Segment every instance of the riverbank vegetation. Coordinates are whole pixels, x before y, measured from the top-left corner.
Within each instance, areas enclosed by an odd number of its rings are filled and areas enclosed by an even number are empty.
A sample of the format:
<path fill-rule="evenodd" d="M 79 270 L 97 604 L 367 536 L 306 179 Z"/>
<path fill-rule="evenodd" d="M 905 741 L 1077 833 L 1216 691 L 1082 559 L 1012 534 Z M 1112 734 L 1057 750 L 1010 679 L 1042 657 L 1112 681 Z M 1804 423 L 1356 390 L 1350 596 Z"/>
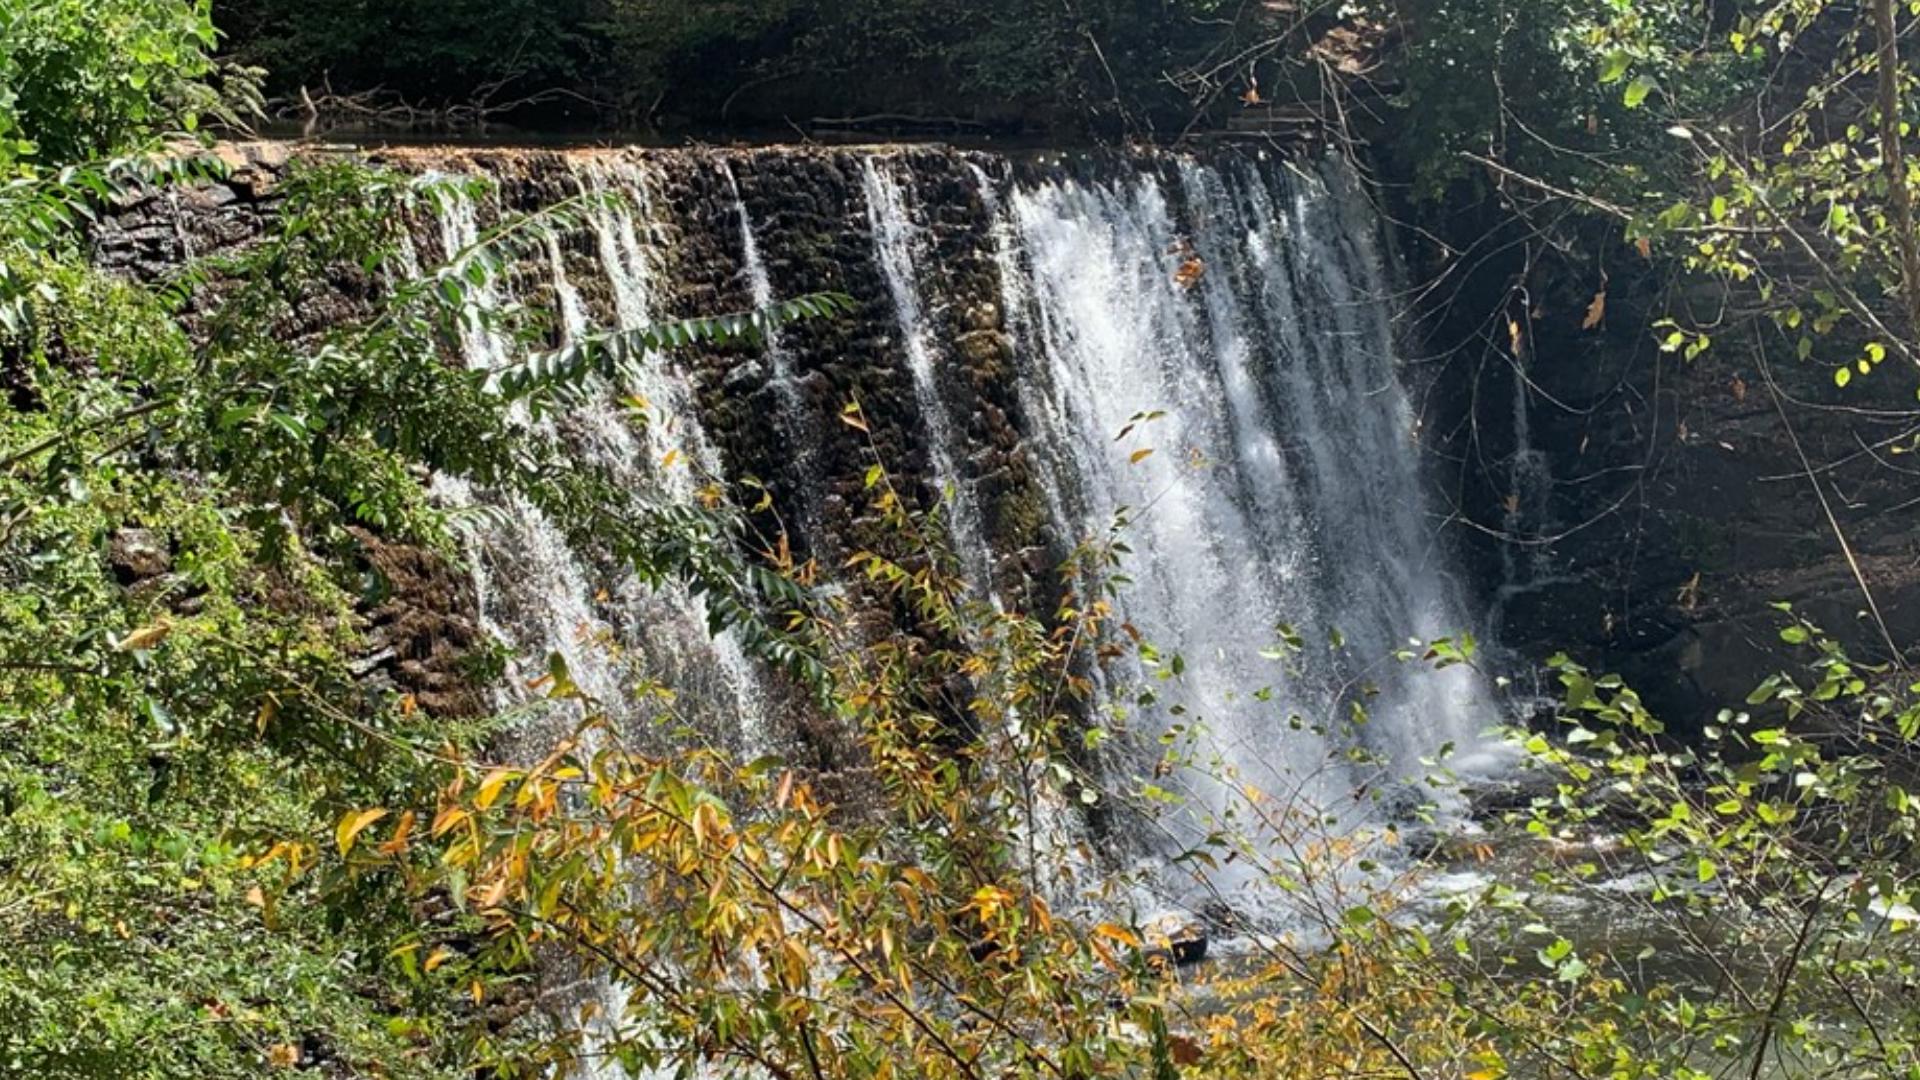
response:
<path fill-rule="evenodd" d="M 259 114 L 262 73 L 227 62 L 209 8 L 191 0 L 26 0 L 0 12 L 0 924 L 0 1076 L 102 1078 L 563 1076 L 598 1070 L 806 1078 L 976 1077 L 1849 1078 L 1920 1076 L 1915 948 L 1920 704 L 1898 642 L 1867 663 L 1792 611 L 1779 624 L 1803 664 L 1731 703 L 1695 744 L 1675 741 L 1622 682 L 1556 657 L 1553 700 L 1511 732 L 1502 778 L 1457 777 L 1446 747 L 1424 762 L 1379 762 L 1366 750 L 1364 681 L 1297 725 L 1328 736 L 1359 787 L 1266 789 L 1209 757 L 1204 722 L 1159 704 L 1186 669 L 1122 623 L 1127 528 L 1086 540 L 1063 569 L 1047 611 L 1006 612 L 964 583 L 937 512 L 915 507 L 875 452 L 863 492 L 874 540 L 837 569 L 859 587 L 833 592 L 719 495 L 665 507 L 558 453 L 538 425 L 621 383 L 647 356 L 706 341 L 746 348 L 786 323 L 846 314 L 832 293 L 636 330 L 561 332 L 549 314 L 481 300 L 492 284 L 595 209 L 586 197 L 501 221 L 461 249 L 422 254 L 409 226 L 473 184 L 332 162 L 291 166 L 264 239 L 145 281 L 102 273 L 88 258 L 90 223 L 125 200 L 181 194 L 231 168 L 200 134 Z M 1729 16 L 1618 6 L 1603 21 L 1518 21 L 1502 7 L 1447 12 L 1449 31 L 1417 37 L 1410 87 L 1525 43 L 1543 93 L 1457 117 L 1450 97 L 1408 122 L 1432 136 L 1427 183 L 1489 183 L 1534 215 L 1570 205 L 1540 235 L 1672 259 L 1754 289 L 1763 321 L 1859 376 L 1912 350 L 1909 171 L 1897 151 L 1909 77 L 1879 19 L 1855 23 L 1812 85 L 1832 95 L 1763 123 L 1737 153 L 1713 110 L 1840 11 Z M 1238 13 L 1231 4 L 1066 4 L 1061 15 L 916 5 L 679 7 L 455 6 L 404 35 L 389 22 L 426 10 L 262 3 L 232 9 L 240 61 L 280 63 L 283 88 L 393 41 L 353 87 L 411 69 L 410 92 L 470 95 L 474 76 L 568 89 L 604 53 L 628 49 L 637 104 L 719 55 L 770 81 L 799 53 L 815 75 L 889 61 L 964 92 L 1143 115 L 1133 91 Z M 555 658 L 506 705 L 498 649 L 475 648 L 461 704 L 368 661 L 399 575 L 427 577 L 457 607 L 468 532 L 492 510 L 449 486 L 528 506 L 651 582 L 680 582 L 858 746 L 857 775 L 829 777 L 693 739 L 673 685 L 631 686 L 623 724 Z M 1135 900 L 1140 869 L 1104 862 L 1100 832 L 1156 833 L 1214 908 L 1215 941 Z M 1355 662 L 1499 671 L 1468 635 Z M 1281 684 L 1302 651 L 1344 648 L 1335 628 L 1279 628 L 1264 649 Z M 457 345 L 476 332 L 503 343 L 498 368 L 464 368 Z M 1660 340 L 1698 354 L 1711 328 L 1676 320 Z M 1087 704 L 1117 657 L 1142 680 Z M 849 402 L 839 435 L 863 440 L 869 417 Z M 1154 765 L 1135 774 L 1097 768 L 1123 751 Z M 1525 142 L 1535 126 L 1606 146 Z M 664 422 L 655 403 L 628 400 L 630 423 Z M 1809 258 L 1810 278 L 1774 270 L 1779 253 Z M 863 602 L 899 616 L 877 630 Z"/>

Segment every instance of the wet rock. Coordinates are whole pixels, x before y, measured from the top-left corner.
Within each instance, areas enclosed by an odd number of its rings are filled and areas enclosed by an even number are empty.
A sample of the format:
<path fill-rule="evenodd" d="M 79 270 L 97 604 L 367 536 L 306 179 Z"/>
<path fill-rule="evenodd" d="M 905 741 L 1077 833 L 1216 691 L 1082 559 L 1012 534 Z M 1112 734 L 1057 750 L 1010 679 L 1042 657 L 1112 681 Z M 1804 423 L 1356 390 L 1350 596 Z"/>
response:
<path fill-rule="evenodd" d="M 1205 959 L 1210 944 L 1206 923 L 1198 914 L 1182 909 L 1167 909 L 1142 920 L 1140 930 L 1144 954 L 1150 960 L 1161 958 L 1182 966 L 1197 963 Z"/>
<path fill-rule="evenodd" d="M 130 527 L 116 530 L 109 540 L 108 562 L 122 586 L 131 586 L 167 573 L 172 569 L 170 545 L 163 535 L 147 529 Z"/>

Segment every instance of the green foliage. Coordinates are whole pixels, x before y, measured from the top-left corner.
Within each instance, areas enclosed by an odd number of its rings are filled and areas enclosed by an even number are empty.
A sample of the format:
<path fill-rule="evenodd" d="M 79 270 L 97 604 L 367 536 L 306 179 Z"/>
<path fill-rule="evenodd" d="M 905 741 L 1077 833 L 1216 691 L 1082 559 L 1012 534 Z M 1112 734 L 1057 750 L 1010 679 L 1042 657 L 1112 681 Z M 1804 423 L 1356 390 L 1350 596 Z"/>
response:
<path fill-rule="evenodd" d="M 319 95 L 327 85 L 343 92 L 388 88 L 430 105 L 467 97 L 488 86 L 497 86 L 503 102 L 560 85 L 590 92 L 602 46 L 589 33 L 597 0 L 334 0 L 322 4 L 296 0 L 218 0 L 214 17 L 240 59 L 267 69 L 280 90 L 306 85 Z"/>
<path fill-rule="evenodd" d="M 153 135 L 196 128 L 205 115 L 224 111 L 224 98 L 206 81 L 216 70 L 211 56 L 217 42 L 208 0 L 9 0 L 0 7 L 0 178 L 13 174 L 20 162 L 67 164 L 110 155 Z"/>
<path fill-rule="evenodd" d="M 555 449 L 529 434 L 521 408 L 568 408 L 592 376 L 619 377 L 617 364 L 523 361 L 505 371 L 471 371 L 448 361 L 449 345 L 478 324 L 537 357 L 548 335 L 538 315 L 483 308 L 470 295 L 575 219 L 573 205 L 501 222 L 446 265 L 407 277 L 408 224 L 471 185 L 328 164 L 295 167 L 281 186 L 276 231 L 242 253 L 199 261 L 152 287 L 106 277 L 85 265 L 72 232 L 110 199 L 153 199 L 166 184 L 207 179 L 218 163 L 141 159 L 26 178 L 3 189 L 12 213 L 0 229 L 7 401 L 0 406 L 0 912 L 0 1072 L 40 1076 L 256 1077 L 266 1065 L 325 1064 L 359 1075 L 449 1076 L 516 1043 L 498 1030 L 530 973 L 524 962 L 496 970 L 480 1000 L 438 992 L 394 943 L 422 925 L 455 942 L 483 928 L 386 878 L 313 871 L 350 809 L 427 802 L 440 785 L 439 757 L 478 751 L 501 721 L 427 715 L 411 698 L 367 678 L 366 610 L 390 589 L 380 552 L 399 543 L 457 561 L 451 524 L 423 486 L 430 470 L 531 500 L 574 536 L 590 534 L 652 581 L 675 575 L 710 595 L 716 619 L 768 647 L 786 637 L 755 627 L 765 581 L 738 564 L 724 507 L 652 510 L 607 477 L 555 462 Z M 614 357 L 641 344 L 746 336 L 775 322 L 838 311 L 839 299 L 822 296 L 756 312 L 622 333 L 585 334 L 566 356 Z M 502 391 L 516 370 L 540 371 Z"/>
<path fill-rule="evenodd" d="M 1881 0 L 1859 6 L 1823 3 L 1703 5 L 1659 0 L 1525 10 L 1471 0 L 1410 0 L 1386 6 L 1415 27 L 1406 51 L 1408 88 L 1395 145 L 1423 195 L 1436 196 L 1461 179 L 1477 178 L 1557 249 L 1604 268 L 1595 286 L 1603 304 L 1607 269 L 1637 249 L 1639 260 L 1675 264 L 1725 289 L 1737 318 L 1705 325 L 1677 310 L 1655 325 L 1663 349 L 1694 359 L 1720 339 L 1752 340 L 1763 353 L 1823 364 L 1842 390 L 1891 359 L 1920 365 L 1920 242 L 1914 238 L 1914 170 L 1906 148 L 1913 118 L 1912 6 Z"/>
<path fill-rule="evenodd" d="M 1752 59 L 1697 50 L 1714 14 L 1689 0 L 1600 5 L 1552 2 L 1517 6 L 1493 0 L 1399 0 L 1381 5 L 1371 14 L 1407 26 L 1407 40 L 1399 65 L 1407 83 L 1392 117 L 1389 143 L 1425 197 L 1438 197 L 1455 181 L 1488 174 L 1473 158 L 1489 159 L 1599 200 L 1645 198 L 1687 171 L 1688 147 L 1672 138 L 1644 107 L 1656 87 L 1675 114 L 1694 115 L 1733 107 L 1761 72 Z"/>
<path fill-rule="evenodd" d="M 352 559 L 338 530 L 315 529 L 316 550 L 283 523 L 332 520 L 351 508 L 402 506 L 413 521 L 425 513 L 405 471 L 382 467 L 342 432 L 365 474 L 331 468 L 281 424 L 241 425 L 231 418 L 280 370 L 289 404 L 318 398 L 311 371 L 261 339 L 270 323 L 221 347 L 196 347 L 161 296 L 17 246 L 6 253 L 15 274 L 32 279 L 32 314 L 4 345 L 19 398 L 0 414 L 0 687 L 0 883 L 8 908 L 0 976 L 0 1063 L 12 1074 L 51 1076 L 253 1076 L 276 1057 L 324 1055 L 362 1069 L 383 1060 L 399 1075 L 435 1075 L 442 1064 L 414 1043 L 409 1024 L 463 1024 L 443 1007 L 414 1008 L 410 991 L 381 972 L 384 925 L 410 916 L 391 893 L 331 898 L 314 889 L 262 911 L 256 856 L 268 839 L 303 834 L 333 806 L 414 789 L 419 777 L 393 765 L 390 740 L 473 741 L 486 729 L 429 720 L 355 686 Z M 133 589 L 115 574 L 113 548 L 132 537 L 151 549 L 149 574 Z M 260 463 L 302 470 L 303 487 L 290 486 Z M 235 300 L 264 315 L 262 296 Z"/>

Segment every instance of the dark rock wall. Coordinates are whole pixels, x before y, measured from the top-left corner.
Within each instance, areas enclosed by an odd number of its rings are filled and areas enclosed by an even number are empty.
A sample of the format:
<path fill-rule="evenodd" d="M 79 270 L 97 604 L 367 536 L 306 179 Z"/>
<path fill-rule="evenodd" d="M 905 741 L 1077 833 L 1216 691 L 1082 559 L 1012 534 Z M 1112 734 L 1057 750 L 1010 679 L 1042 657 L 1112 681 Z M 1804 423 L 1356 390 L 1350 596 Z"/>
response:
<path fill-rule="evenodd" d="M 1583 665 L 1622 674 L 1675 729 L 1694 731 L 1723 707 L 1738 707 L 1758 680 L 1808 657 L 1781 643 L 1782 601 L 1834 633 L 1862 659 L 1880 660 L 1920 643 L 1920 541 L 1916 473 L 1896 449 L 1920 424 L 1912 405 L 1914 378 L 1892 364 L 1840 391 L 1829 364 L 1797 360 L 1792 344 L 1770 330 L 1733 330 L 1724 295 L 1714 288 L 1688 287 L 1624 246 L 1606 282 L 1592 269 L 1528 260 L 1523 246 L 1465 269 L 1419 259 L 1424 241 L 1408 237 L 1420 281 L 1448 273 L 1447 305 L 1425 328 L 1425 434 L 1498 639 L 1523 667 L 1562 649 Z M 1697 322 L 1725 325 L 1711 348 L 1693 359 L 1661 349 L 1654 322 L 1691 306 Z M 1835 523 L 1853 549 L 1889 632 L 1882 634 L 1836 535 Z M 1605 322 L 1583 328 L 1594 296 L 1606 288 Z"/>
<path fill-rule="evenodd" d="M 411 695 L 422 709 L 440 716 L 478 716 L 487 709 L 483 688 L 476 686 L 470 661 L 482 643 L 477 599 L 470 579 L 437 553 L 354 529 L 360 564 L 374 585 L 356 617 L 362 651 L 355 668 L 365 680 Z M 190 260 L 234 254 L 264 237 L 276 212 L 275 188 L 289 162 L 288 149 L 275 143 L 219 147 L 230 172 L 222 182 L 131 198 L 109 209 L 92 231 L 91 254 L 105 270 L 145 281 L 162 281 Z M 356 268 L 342 267 L 302 303 L 291 305 L 277 331 L 289 340 L 313 337 L 365 307 L 377 285 Z M 139 543 L 116 541 L 109 560 L 124 580 L 158 573 L 170 540 L 139 530 L 122 530 L 121 538 L 137 536 Z M 190 301 L 184 318 L 189 328 L 200 326 L 216 295 L 235 286 L 214 273 Z"/>

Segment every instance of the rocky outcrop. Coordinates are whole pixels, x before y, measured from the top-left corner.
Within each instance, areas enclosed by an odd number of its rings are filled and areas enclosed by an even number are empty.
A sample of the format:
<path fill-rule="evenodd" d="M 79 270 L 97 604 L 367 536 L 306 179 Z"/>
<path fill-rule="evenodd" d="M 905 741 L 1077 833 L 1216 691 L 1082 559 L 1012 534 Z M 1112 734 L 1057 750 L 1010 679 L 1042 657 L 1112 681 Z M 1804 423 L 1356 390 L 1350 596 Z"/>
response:
<path fill-rule="evenodd" d="M 436 716 L 476 717 L 485 710 L 484 686 L 472 662 L 481 637 L 473 584 L 442 556 L 419 546 L 397 543 L 358 528 L 351 530 L 368 584 L 355 620 L 361 643 L 353 667 L 363 680 L 410 696 L 417 706 Z M 201 314 L 213 310 L 222 291 L 237 286 L 217 270 L 218 258 L 242 251 L 265 236 L 279 207 L 276 190 L 291 160 L 291 149 L 279 143 L 217 146 L 227 174 L 219 181 L 128 197 L 112 207 L 91 229 L 91 257 L 104 270 L 144 281 L 163 281 L 192 260 L 214 260 L 213 270 L 189 299 L 184 322 L 192 330 Z M 343 266 L 299 303 L 290 306 L 276 332 L 291 340 L 310 338 L 367 307 L 376 286 L 367 273 Z M 173 570 L 169 538 L 144 528 L 117 529 L 109 539 L 107 561 L 121 583 L 135 590 Z M 298 593 L 272 574 L 263 583 L 263 598 L 270 603 L 301 604 Z"/>

